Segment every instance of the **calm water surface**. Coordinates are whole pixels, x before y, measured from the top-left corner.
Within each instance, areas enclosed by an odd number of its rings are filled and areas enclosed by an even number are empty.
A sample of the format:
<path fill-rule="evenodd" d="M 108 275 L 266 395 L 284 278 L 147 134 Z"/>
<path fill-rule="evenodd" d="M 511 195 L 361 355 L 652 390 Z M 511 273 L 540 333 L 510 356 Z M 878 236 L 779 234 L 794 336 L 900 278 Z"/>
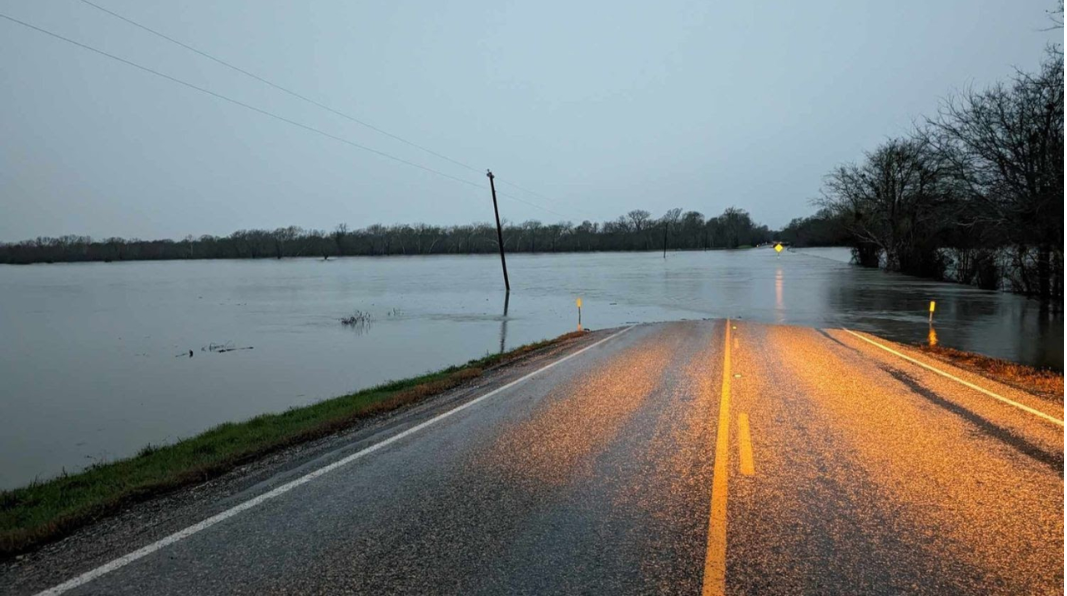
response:
<path fill-rule="evenodd" d="M 493 256 L 349 258 L 332 260 L 218 261 L 64 264 L 0 268 L 0 488 L 9 488 L 101 461 L 130 455 L 146 444 L 174 441 L 224 422 L 277 411 L 435 369 L 575 329 L 575 297 L 583 298 L 583 324 L 594 329 L 636 322 L 727 317 L 818 327 L 849 326 L 910 343 L 927 340 L 927 301 L 937 299 L 936 331 L 941 344 L 1063 370 L 1063 315 L 1042 315 L 1035 303 L 1013 296 L 850 267 L 846 249 L 822 249 L 776 254 L 769 250 L 670 253 L 666 260 L 654 253 L 509 256 L 512 293 L 506 311 L 498 260 Z M 359 310 L 371 314 L 370 325 L 343 327 L 338 320 Z M 212 345 L 246 349 L 210 352 Z"/>

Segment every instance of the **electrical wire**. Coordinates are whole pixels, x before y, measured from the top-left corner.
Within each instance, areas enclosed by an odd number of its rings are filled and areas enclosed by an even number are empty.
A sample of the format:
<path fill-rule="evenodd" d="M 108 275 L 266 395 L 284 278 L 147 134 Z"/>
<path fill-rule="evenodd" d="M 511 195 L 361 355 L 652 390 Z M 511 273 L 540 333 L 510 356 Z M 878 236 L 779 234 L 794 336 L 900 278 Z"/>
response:
<path fill-rule="evenodd" d="M 372 130 L 459 166 L 480 174 L 480 169 L 454 159 L 386 131 L 354 117 L 273 82 L 171 37 L 94 3 L 88 0 L 80 0 L 85 4 L 195 53 L 244 75 L 250 77 L 282 92 L 368 128 Z"/>
<path fill-rule="evenodd" d="M 215 62 L 234 71 L 249 77 L 300 100 L 310 104 L 431 155 L 476 173 L 482 173 L 480 169 L 389 132 L 351 115 L 331 107 L 208 53 L 88 0 L 80 0 L 85 4 L 102 12 Z M 550 198 L 503 179 L 498 179 L 503 183 L 552 203 L 557 203 Z M 510 194 L 498 193 L 503 197 L 536 207 L 557 215 L 563 216 L 541 205 L 520 199 Z"/>
<path fill-rule="evenodd" d="M 483 185 L 436 170 L 432 168 L 391 155 L 319 129 L 273 113 L 177 78 L 47 30 L 1 13 L 0 17 L 12 22 L 135 68 L 246 109 L 357 148 L 364 150 L 382 157 L 477 188 L 485 190 Z M 566 217 L 559 213 L 536 204 L 513 197 L 508 198 L 541 209 L 561 217 Z"/>

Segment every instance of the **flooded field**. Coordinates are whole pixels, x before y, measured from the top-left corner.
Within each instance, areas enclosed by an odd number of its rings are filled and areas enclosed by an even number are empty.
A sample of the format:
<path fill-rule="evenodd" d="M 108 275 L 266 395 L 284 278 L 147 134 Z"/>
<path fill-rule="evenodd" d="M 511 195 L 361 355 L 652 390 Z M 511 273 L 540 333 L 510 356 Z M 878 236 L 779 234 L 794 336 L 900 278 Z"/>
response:
<path fill-rule="evenodd" d="M 589 328 L 613 327 L 635 322 L 730 317 L 794 325 L 856 328 L 907 343 L 928 339 L 927 304 L 936 299 L 935 329 L 940 344 L 1037 365 L 1063 369 L 1063 314 L 1040 313 L 1037 303 L 1019 297 L 851 267 L 845 249 L 813 249 L 776 255 L 770 250 L 669 253 L 623 253 L 509 256 L 508 264 L 513 290 L 506 304 L 498 261 L 495 256 L 347 258 L 331 260 L 193 261 L 38 265 L 0 269 L 0 488 L 10 488 L 104 460 L 132 455 L 142 446 L 190 436 L 220 423 L 284 409 L 434 369 L 573 330 L 577 325 L 576 298 L 583 299 L 582 323 Z"/>

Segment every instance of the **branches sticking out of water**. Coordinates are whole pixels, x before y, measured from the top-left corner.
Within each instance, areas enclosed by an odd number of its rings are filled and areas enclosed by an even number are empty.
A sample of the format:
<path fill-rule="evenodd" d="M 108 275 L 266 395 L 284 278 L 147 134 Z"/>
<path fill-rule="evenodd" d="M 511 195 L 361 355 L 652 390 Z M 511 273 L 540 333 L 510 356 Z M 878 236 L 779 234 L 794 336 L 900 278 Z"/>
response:
<path fill-rule="evenodd" d="M 343 326 L 354 329 L 359 335 L 369 330 L 371 322 L 371 314 L 368 312 L 358 310 L 348 317 L 344 317 L 340 320 Z"/>
<path fill-rule="evenodd" d="M 341 323 L 346 326 L 350 326 L 365 325 L 371 323 L 371 318 L 370 313 L 357 310 L 353 315 L 341 319 Z"/>

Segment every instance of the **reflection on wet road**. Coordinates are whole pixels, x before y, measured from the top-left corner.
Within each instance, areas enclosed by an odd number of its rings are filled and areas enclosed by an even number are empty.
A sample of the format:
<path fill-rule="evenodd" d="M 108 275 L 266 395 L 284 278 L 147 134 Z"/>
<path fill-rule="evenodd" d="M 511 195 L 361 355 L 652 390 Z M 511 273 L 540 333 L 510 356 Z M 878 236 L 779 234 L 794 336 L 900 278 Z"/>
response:
<path fill-rule="evenodd" d="M 76 593 L 206 594 L 211 593 L 396 593 L 501 594 L 505 593 L 864 594 L 926 593 L 1037 594 L 1063 590 L 1063 407 L 939 363 L 956 381 L 915 364 L 842 329 L 820 330 L 721 320 L 640 326 L 314 481 L 85 584 Z M 1060 425 L 959 383 L 963 380 L 1059 421 Z M 897 348 L 913 359 L 924 358 L 908 348 Z"/>

